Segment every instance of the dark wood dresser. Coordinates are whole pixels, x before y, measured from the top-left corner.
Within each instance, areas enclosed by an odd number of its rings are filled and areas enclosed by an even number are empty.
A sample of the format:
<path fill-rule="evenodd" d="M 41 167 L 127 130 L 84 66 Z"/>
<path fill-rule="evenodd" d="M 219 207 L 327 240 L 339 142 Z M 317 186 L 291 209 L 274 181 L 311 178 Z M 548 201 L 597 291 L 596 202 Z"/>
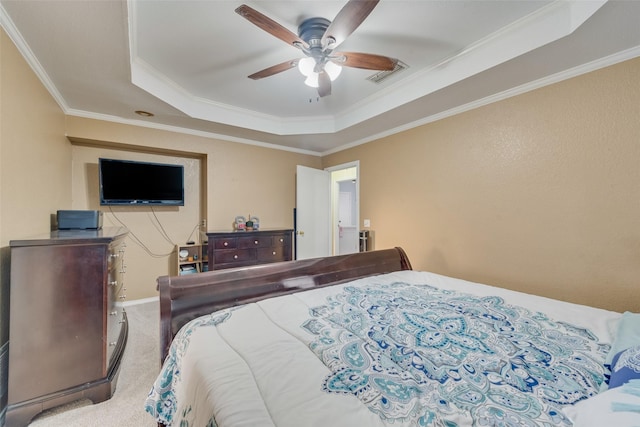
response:
<path fill-rule="evenodd" d="M 269 230 L 226 232 L 207 232 L 208 248 L 208 262 L 210 270 L 221 269 L 292 260 L 292 229 L 271 229 Z"/>
<path fill-rule="evenodd" d="M 76 400 L 86 398 L 96 403 L 110 398 L 114 391 L 127 339 L 128 327 L 126 314 L 118 300 L 123 299 L 124 249 L 127 230 L 123 228 L 107 228 L 99 230 L 75 230 L 55 231 L 45 237 L 10 241 L 11 270 L 10 275 L 8 404 L 6 418 L 6 427 L 22 427 L 27 425 L 35 415 L 50 408 Z"/>

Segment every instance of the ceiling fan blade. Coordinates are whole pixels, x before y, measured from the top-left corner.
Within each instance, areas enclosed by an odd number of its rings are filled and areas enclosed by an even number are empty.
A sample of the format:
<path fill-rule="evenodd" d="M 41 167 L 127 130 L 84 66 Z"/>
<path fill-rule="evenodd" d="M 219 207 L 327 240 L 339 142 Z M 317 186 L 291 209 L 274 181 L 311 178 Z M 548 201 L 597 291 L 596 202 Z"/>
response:
<path fill-rule="evenodd" d="M 270 18 L 259 12 L 249 6 L 243 4 L 234 10 L 237 13 L 255 25 L 274 36 L 296 47 L 303 46 L 308 48 L 308 44 L 297 35 Z"/>
<path fill-rule="evenodd" d="M 331 81 L 329 76 L 323 69 L 318 76 L 318 93 L 321 98 L 326 96 L 331 95 Z"/>
<path fill-rule="evenodd" d="M 342 8 L 325 32 L 322 38 L 322 46 L 334 49 L 346 39 L 349 35 L 355 31 L 378 4 L 379 0 L 349 0 L 347 4 Z"/>
<path fill-rule="evenodd" d="M 373 70 L 380 70 L 389 71 L 394 69 L 398 61 L 397 59 L 392 58 L 380 55 L 354 52 L 334 52 L 329 59 L 336 64 L 349 67 Z"/>
<path fill-rule="evenodd" d="M 299 60 L 295 59 L 278 64 L 267 68 L 250 75 L 248 77 L 254 80 L 256 80 L 271 76 L 284 71 L 288 70 L 297 66 Z"/>

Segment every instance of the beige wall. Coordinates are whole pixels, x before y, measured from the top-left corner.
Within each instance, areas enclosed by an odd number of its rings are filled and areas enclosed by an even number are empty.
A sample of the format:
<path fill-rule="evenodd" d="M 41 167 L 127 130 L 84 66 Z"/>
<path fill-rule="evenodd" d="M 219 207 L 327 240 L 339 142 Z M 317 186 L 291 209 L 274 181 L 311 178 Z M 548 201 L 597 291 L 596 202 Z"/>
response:
<path fill-rule="evenodd" d="M 9 241 L 47 233 L 58 209 L 102 209 L 105 213 L 104 226 L 124 224 L 133 232 L 127 241 L 127 298 L 131 300 L 156 296 L 156 277 L 172 272 L 172 243 L 185 243 L 201 219 L 206 219 L 210 230 L 230 229 L 235 215 L 257 215 L 263 228 L 293 227 L 292 213 L 295 203 L 295 169 L 297 164 L 313 167 L 321 167 L 320 157 L 293 153 L 178 133 L 75 117 L 65 117 L 61 109 L 29 67 L 6 34 L 0 30 L 1 49 L 0 54 L 0 233 L 2 292 L 0 296 L 3 320 L 7 312 L 6 290 L 9 282 Z M 97 195 L 97 161 L 101 157 L 184 163 L 188 183 L 186 207 L 177 208 L 117 208 L 99 207 Z M 6 337 L 6 328 L 1 327 L 2 332 Z"/>
<path fill-rule="evenodd" d="M 51 207 L 69 208 L 71 203 L 71 146 L 64 136 L 65 118 L 60 108 L 30 69 L 6 34 L 1 31 L 1 57 L 2 79 L 0 86 L 2 92 L 0 142 L 1 158 L 1 183 L 0 240 L 3 247 L 9 240 L 50 231 L 50 214 L 55 212 Z"/>
<path fill-rule="evenodd" d="M 377 248 L 403 246 L 416 268 L 614 310 L 640 310 L 640 119 L 640 59 L 635 59 L 446 119 L 323 158 L 323 167 L 360 159 L 361 219 L 370 218 Z"/>
<path fill-rule="evenodd" d="M 7 242 L 48 231 L 51 217 L 58 209 L 89 209 L 97 206 L 91 169 L 98 156 L 156 158 L 177 150 L 180 157 L 196 164 L 202 177 L 198 213 L 158 212 L 176 240 L 183 239 L 185 225 L 206 217 L 209 229 L 228 229 L 235 215 L 258 215 L 263 227 L 291 227 L 295 195 L 295 164 L 321 168 L 360 159 L 361 218 L 371 218 L 377 248 L 402 245 L 418 268 L 611 309 L 640 311 L 637 281 L 640 271 L 640 176 L 639 167 L 640 59 L 633 60 L 330 156 L 325 159 L 195 136 L 75 117 L 66 117 L 32 72 L 5 33 L 1 31 L 0 72 L 0 236 L 3 286 L 8 285 Z M 128 259 L 128 295 L 130 300 L 155 295 L 155 277 L 169 272 L 169 260 L 134 252 Z M 134 231 L 144 228 L 141 240 L 154 242 L 152 252 L 162 254 L 168 247 L 149 226 L 154 214 L 144 209 L 125 220 Z"/>
<path fill-rule="evenodd" d="M 127 272 L 125 279 L 127 287 L 127 299 L 132 300 L 156 296 L 156 280 L 159 275 L 174 274 L 174 261 L 173 244 L 183 244 L 188 240 L 197 240 L 197 233 L 191 234 L 201 219 L 206 219 L 208 230 L 231 230 L 234 218 L 238 215 L 254 215 L 259 217 L 262 228 L 292 228 L 295 202 L 295 172 L 297 164 L 318 168 L 322 165 L 319 157 L 299 154 L 166 131 L 75 117 L 67 117 L 66 133 L 73 144 L 73 209 L 101 209 L 105 214 L 105 225 L 125 225 L 132 233 L 128 240 L 126 256 Z M 185 206 L 180 208 L 114 207 L 99 206 L 97 187 L 97 160 L 102 157 L 184 164 L 188 190 Z M 163 237 L 165 231 L 169 238 Z"/>
<path fill-rule="evenodd" d="M 73 145 L 73 175 L 73 209 L 97 209 L 103 212 L 103 223 L 104 227 L 115 226 L 124 226 L 131 232 L 126 241 L 127 246 L 125 256 L 126 274 L 124 278 L 127 300 L 140 299 L 157 295 L 154 282 L 159 275 L 176 274 L 174 249 L 177 244 L 184 245 L 189 239 L 198 243 L 201 202 L 204 196 L 201 190 L 201 158 L 171 156 L 139 151 L 125 151 L 100 147 L 90 147 L 79 145 Z M 99 157 L 184 165 L 185 205 L 180 207 L 116 206 L 99 206 L 99 184 L 98 161 Z"/>
<path fill-rule="evenodd" d="M 4 31 L 0 30 L 0 240 L 1 255 L 0 260 L 1 284 L 0 302 L 2 309 L 0 324 L 3 342 L 7 335 L 6 320 L 8 303 L 9 267 L 9 241 L 48 232 L 51 224 L 51 215 L 57 209 L 71 208 L 71 152 L 70 145 L 64 136 L 64 114 L 31 70 Z"/>

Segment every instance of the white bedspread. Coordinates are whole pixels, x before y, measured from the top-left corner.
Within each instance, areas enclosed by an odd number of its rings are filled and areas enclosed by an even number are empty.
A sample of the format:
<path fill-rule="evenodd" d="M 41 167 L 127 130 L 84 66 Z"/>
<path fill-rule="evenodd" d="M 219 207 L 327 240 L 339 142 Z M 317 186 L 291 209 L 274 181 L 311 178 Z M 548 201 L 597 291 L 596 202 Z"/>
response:
<path fill-rule="evenodd" d="M 533 426 L 572 425 L 559 409 L 596 394 L 606 372 L 603 363 L 621 314 L 520 293 L 423 272 L 401 271 L 331 287 L 275 298 L 222 311 L 194 320 L 184 327 L 173 342 L 170 353 L 146 403 L 146 409 L 158 422 L 180 427 L 335 426 Z"/>

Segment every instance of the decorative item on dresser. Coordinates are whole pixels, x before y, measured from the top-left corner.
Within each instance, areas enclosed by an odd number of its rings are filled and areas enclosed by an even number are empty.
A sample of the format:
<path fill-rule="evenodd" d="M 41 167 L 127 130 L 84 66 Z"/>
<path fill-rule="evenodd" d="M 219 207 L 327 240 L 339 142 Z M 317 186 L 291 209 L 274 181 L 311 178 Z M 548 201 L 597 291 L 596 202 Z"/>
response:
<path fill-rule="evenodd" d="M 44 410 L 86 397 L 96 403 L 109 399 L 114 393 L 128 334 L 128 325 L 125 311 L 116 301 L 126 299 L 123 277 L 125 271 L 124 256 L 126 229 L 114 227 L 97 230 L 59 230 L 38 238 L 10 241 L 11 256 L 9 346 L 8 404 L 6 427 L 22 427 L 28 425 L 33 417 Z"/>
<path fill-rule="evenodd" d="M 207 232 L 209 269 L 213 270 L 292 260 L 292 229 L 270 229 L 272 230 L 217 232 Z"/>

